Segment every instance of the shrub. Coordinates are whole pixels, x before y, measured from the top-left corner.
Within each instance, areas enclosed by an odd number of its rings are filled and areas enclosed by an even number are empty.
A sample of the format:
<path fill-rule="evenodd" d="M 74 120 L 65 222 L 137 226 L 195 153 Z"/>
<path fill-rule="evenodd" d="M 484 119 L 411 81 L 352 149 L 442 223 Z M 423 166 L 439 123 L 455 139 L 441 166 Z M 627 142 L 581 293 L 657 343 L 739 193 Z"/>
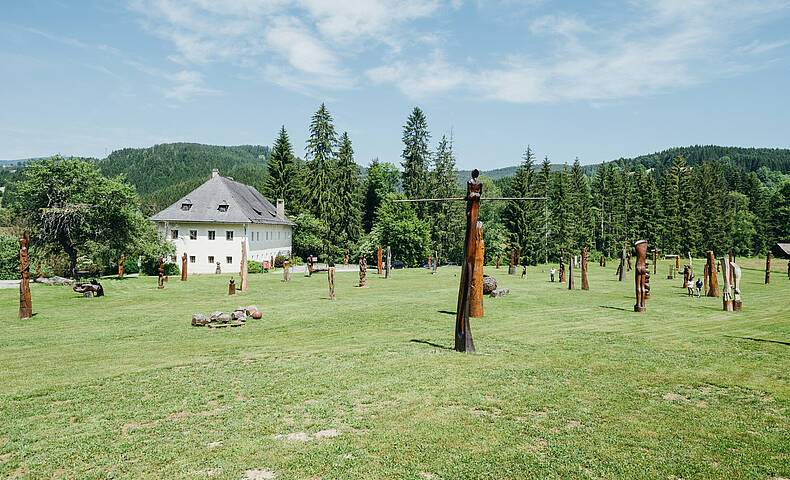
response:
<path fill-rule="evenodd" d="M 19 241 L 16 237 L 10 236 L 0 236 L 0 280 L 11 280 L 20 278 L 19 267 Z M 35 269 L 34 268 L 31 261 L 31 270 Z"/>
<path fill-rule="evenodd" d="M 288 259 L 284 256 L 279 255 L 275 257 L 274 262 L 274 268 L 282 268 L 284 264 L 284 261 Z"/>
<path fill-rule="evenodd" d="M 263 263 L 261 262 L 256 261 L 248 260 L 247 264 L 248 272 L 249 274 L 262 273 L 263 271 Z"/>

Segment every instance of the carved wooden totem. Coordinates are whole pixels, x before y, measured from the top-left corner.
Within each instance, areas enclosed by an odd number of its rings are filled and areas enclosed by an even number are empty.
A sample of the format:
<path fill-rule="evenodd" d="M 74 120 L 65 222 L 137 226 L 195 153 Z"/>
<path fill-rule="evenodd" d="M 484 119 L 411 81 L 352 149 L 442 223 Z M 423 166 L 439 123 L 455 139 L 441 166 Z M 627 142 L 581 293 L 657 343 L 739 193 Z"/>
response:
<path fill-rule="evenodd" d="M 248 291 L 248 270 L 247 253 L 246 242 L 242 240 L 241 245 L 241 258 L 240 281 L 240 289 L 243 293 Z"/>
<path fill-rule="evenodd" d="M 574 278 L 573 274 L 573 270 L 574 260 L 572 256 L 569 256 L 568 271 L 568 275 L 567 279 L 568 287 L 569 290 L 574 290 L 575 288 Z"/>
<path fill-rule="evenodd" d="M 730 273 L 730 265 L 729 260 L 725 258 L 720 258 L 721 267 L 720 271 L 722 275 L 722 293 L 723 311 L 733 311 L 733 301 L 731 280 Z"/>
<path fill-rule="evenodd" d="M 707 261 L 708 289 L 706 296 L 711 297 L 719 297 L 719 290 L 717 277 L 716 272 L 714 251 L 706 251 Z"/>
<path fill-rule="evenodd" d="M 765 277 L 765 284 L 769 284 L 770 282 L 770 276 L 771 258 L 771 254 L 769 251 L 766 258 Z"/>
<path fill-rule="evenodd" d="M 32 318 L 32 302 L 30 290 L 30 260 L 29 256 L 30 236 L 26 231 L 19 239 L 20 248 L 19 252 L 21 280 L 19 289 L 20 293 L 20 299 L 18 315 L 19 319 Z"/>
<path fill-rule="evenodd" d="M 219 261 L 217 261 L 216 264 L 215 274 L 221 274 L 221 266 Z"/>
<path fill-rule="evenodd" d="M 290 281 L 289 270 L 289 262 L 288 260 L 284 260 L 283 265 L 283 277 L 282 282 L 287 283 Z"/>
<path fill-rule="evenodd" d="M 41 261 L 38 261 L 36 270 L 36 274 L 35 278 L 37 278 L 41 277 Z"/>
<path fill-rule="evenodd" d="M 124 270 L 125 255 L 122 254 L 120 259 L 118 263 L 118 277 L 123 280 Z"/>
<path fill-rule="evenodd" d="M 158 289 L 164 289 L 164 276 L 163 259 L 161 256 L 159 260 L 158 275 Z"/>
<path fill-rule="evenodd" d="M 432 272 L 432 274 L 436 274 L 437 272 L 438 265 L 439 261 L 438 251 L 435 250 L 434 253 L 434 262 Z"/>
<path fill-rule="evenodd" d="M 737 264 L 733 263 L 731 265 L 732 275 L 733 297 L 733 309 L 736 311 L 742 311 L 742 306 L 740 285 L 741 281 L 741 268 Z"/>
<path fill-rule="evenodd" d="M 362 254 L 359 258 L 359 288 L 367 288 L 367 266 L 365 257 Z"/>
<path fill-rule="evenodd" d="M 683 281 L 682 288 L 686 288 L 688 287 L 688 283 L 690 279 L 690 269 L 688 265 L 684 265 L 683 276 Z"/>
<path fill-rule="evenodd" d="M 631 252 L 629 250 L 627 257 L 627 271 L 631 271 L 632 269 L 632 264 L 631 260 L 632 256 Z"/>
<path fill-rule="evenodd" d="M 348 265 L 349 256 L 349 252 L 347 248 L 344 253 L 344 265 Z"/>
<path fill-rule="evenodd" d="M 182 281 L 187 281 L 187 254 L 185 251 L 182 256 L 181 280 Z"/>
<path fill-rule="evenodd" d="M 581 284 L 582 282 L 581 289 L 584 290 L 589 290 L 589 287 L 587 275 L 588 254 L 586 248 L 582 248 L 581 253 Z"/>
<path fill-rule="evenodd" d="M 335 300 L 335 269 L 334 262 L 330 261 L 330 265 L 327 272 L 328 273 L 329 293 L 330 300 Z"/>
<path fill-rule="evenodd" d="M 517 251 L 516 266 L 521 266 L 520 262 L 521 260 L 521 250 L 520 247 Z"/>
<path fill-rule="evenodd" d="M 515 273 L 515 269 L 514 260 L 515 250 L 511 248 L 510 260 L 508 272 L 509 275 L 514 275 Z"/>
<path fill-rule="evenodd" d="M 229 284 L 228 295 L 235 295 L 236 293 L 236 289 L 235 280 L 232 276 L 229 281 Z"/>
<path fill-rule="evenodd" d="M 625 281 L 626 277 L 626 266 L 625 262 L 627 253 L 624 247 L 621 252 L 619 265 L 617 273 L 618 275 L 618 281 Z"/>
<path fill-rule="evenodd" d="M 496 269 L 499 269 L 500 267 L 500 265 L 501 253 L 497 255 L 497 260 Z M 790 271 L 790 263 L 789 265 L 789 273 Z M 790 277 L 790 272 L 789 275 Z"/>
<path fill-rule="evenodd" d="M 383 259 L 382 261 L 383 254 L 383 250 L 380 246 L 377 251 L 377 275 L 381 275 L 383 271 Z"/>
<path fill-rule="evenodd" d="M 389 245 L 387 248 L 386 258 L 385 269 L 385 279 L 387 279 L 391 278 L 392 262 L 391 248 Z"/>
<path fill-rule="evenodd" d="M 560 256 L 559 280 L 560 284 L 566 282 L 566 275 L 564 259 L 564 251 L 565 250 L 561 249 Z"/>
<path fill-rule="evenodd" d="M 649 281 L 650 276 L 649 272 L 649 268 L 647 264 L 647 241 L 642 240 L 635 242 L 636 261 L 635 278 L 636 303 L 634 306 L 634 312 L 646 312 L 646 302 L 650 290 Z"/>
<path fill-rule="evenodd" d="M 472 173 L 472 178 L 467 183 L 467 193 L 465 198 L 467 203 L 466 214 L 466 229 L 464 247 L 464 260 L 462 268 L 456 314 L 455 343 L 455 350 L 461 352 L 474 353 L 475 349 L 470 326 L 470 308 L 472 292 L 472 279 L 476 266 L 476 243 L 478 236 L 482 238 L 481 232 L 477 232 L 479 205 L 482 192 L 482 182 L 478 179 L 479 172 L 476 168 Z"/>

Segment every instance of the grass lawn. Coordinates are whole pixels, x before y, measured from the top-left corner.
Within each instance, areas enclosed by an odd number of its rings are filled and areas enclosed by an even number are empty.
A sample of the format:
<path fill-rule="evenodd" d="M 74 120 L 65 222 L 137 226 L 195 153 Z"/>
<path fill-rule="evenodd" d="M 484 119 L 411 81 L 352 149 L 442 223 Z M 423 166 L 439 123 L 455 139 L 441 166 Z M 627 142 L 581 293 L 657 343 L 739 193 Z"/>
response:
<path fill-rule="evenodd" d="M 590 262 L 590 291 L 567 291 L 565 284 L 547 282 L 546 266 L 528 268 L 527 280 L 486 267 L 512 295 L 485 301 L 485 318 L 471 320 L 478 355 L 452 352 L 459 267 L 443 268 L 436 277 L 424 270 L 394 271 L 392 280 L 370 276 L 367 289 L 356 288 L 356 273 L 337 273 L 337 301 L 329 301 L 325 274 L 281 284 L 279 274 L 251 275 L 249 293 L 227 297 L 228 276 L 191 276 L 186 284 L 173 277 L 163 291 L 156 290 L 156 278 L 103 280 L 106 297 L 85 300 L 66 287 L 32 286 L 34 319 L 17 321 L 18 290 L 0 290 L 0 309 L 6 321 L 0 334 L 0 478 L 192 478 L 239 479 L 252 469 L 262 478 L 468 479 L 545 478 L 790 478 L 790 284 L 784 271 L 787 262 L 775 261 L 771 285 L 764 285 L 759 259 L 743 275 L 743 312 L 723 313 L 720 298 L 688 298 L 681 279 L 666 280 L 667 262 L 651 280 L 652 296 L 645 314 L 633 314 L 634 292 L 632 271 L 625 282 L 616 282 L 614 261 L 604 268 Z M 191 314 L 257 303 L 265 317 L 239 328 L 214 330 L 190 326 Z"/>

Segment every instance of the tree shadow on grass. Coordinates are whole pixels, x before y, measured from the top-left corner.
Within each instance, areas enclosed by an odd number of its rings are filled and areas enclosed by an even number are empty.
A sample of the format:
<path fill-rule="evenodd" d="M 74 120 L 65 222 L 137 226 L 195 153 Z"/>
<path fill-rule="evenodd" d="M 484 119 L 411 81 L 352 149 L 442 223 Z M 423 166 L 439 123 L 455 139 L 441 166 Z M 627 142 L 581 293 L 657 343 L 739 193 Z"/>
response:
<path fill-rule="evenodd" d="M 447 350 L 453 350 L 453 348 L 446 346 L 441 345 L 434 343 L 428 341 L 415 339 L 411 339 L 410 342 L 413 343 L 419 343 L 428 345 L 433 347 L 442 349 Z"/>
<path fill-rule="evenodd" d="M 790 346 L 790 342 L 780 341 L 776 340 L 764 339 L 749 337 L 745 337 L 728 335 L 724 335 L 725 337 L 732 338 L 740 339 L 749 340 L 760 342 L 764 342 L 773 343 L 789 346 Z"/>
<path fill-rule="evenodd" d="M 611 306 L 600 305 L 599 308 L 611 309 L 628 312 L 629 310 L 624 308 Z"/>
<path fill-rule="evenodd" d="M 451 315 L 456 315 L 457 312 L 454 311 L 438 310 L 438 313 L 446 314 Z"/>

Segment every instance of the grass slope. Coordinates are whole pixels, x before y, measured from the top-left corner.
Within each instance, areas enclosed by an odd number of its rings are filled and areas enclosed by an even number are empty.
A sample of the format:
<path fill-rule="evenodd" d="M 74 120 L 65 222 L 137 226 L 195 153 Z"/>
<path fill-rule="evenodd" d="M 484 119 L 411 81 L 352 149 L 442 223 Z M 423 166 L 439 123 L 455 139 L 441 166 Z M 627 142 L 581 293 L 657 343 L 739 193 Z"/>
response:
<path fill-rule="evenodd" d="M 0 478 L 242 478 L 246 470 L 265 469 L 279 478 L 766 478 L 790 476 L 790 281 L 779 271 L 767 287 L 759 268 L 744 270 L 744 312 L 726 314 L 718 298 L 688 298 L 678 281 L 655 275 L 647 314 L 633 314 L 633 277 L 620 284 L 611 266 L 590 265 L 590 291 L 568 291 L 564 285 L 547 283 L 543 267 L 530 267 L 526 280 L 489 268 L 512 295 L 485 301 L 486 318 L 471 321 L 479 355 L 465 355 L 451 351 L 458 268 L 445 268 L 435 277 L 423 270 L 395 271 L 391 280 L 370 277 L 368 290 L 355 288 L 357 274 L 337 273 L 337 301 L 329 302 L 325 276 L 297 277 L 283 285 L 279 275 L 251 275 L 249 293 L 227 297 L 227 276 L 192 276 L 186 284 L 173 277 L 164 291 L 155 290 L 155 278 L 104 280 L 106 298 L 81 299 L 67 287 L 32 286 L 35 318 L 17 322 L 18 292 L 0 289 L 0 308 L 7 320 L 0 336 Z M 217 330 L 189 326 L 191 314 L 255 303 L 264 311 L 264 319 L 240 328 Z"/>

